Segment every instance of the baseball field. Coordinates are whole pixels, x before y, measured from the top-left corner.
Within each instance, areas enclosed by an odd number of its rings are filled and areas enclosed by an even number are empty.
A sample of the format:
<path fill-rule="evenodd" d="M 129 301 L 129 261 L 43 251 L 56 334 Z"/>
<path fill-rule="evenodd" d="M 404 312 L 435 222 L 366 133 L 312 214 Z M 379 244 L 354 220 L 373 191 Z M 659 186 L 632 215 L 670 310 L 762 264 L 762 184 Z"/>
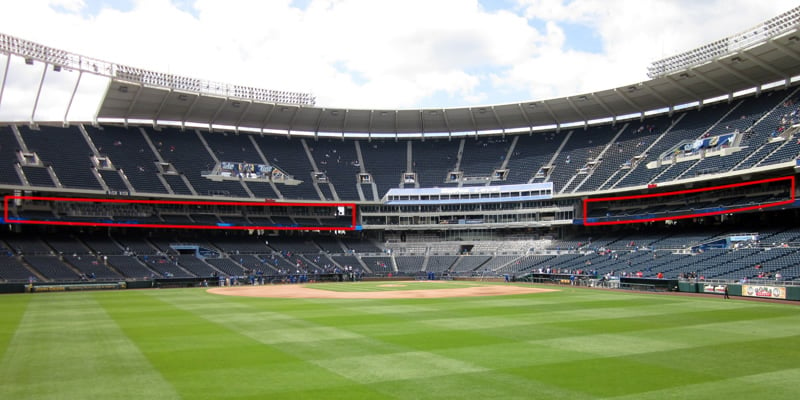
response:
<path fill-rule="evenodd" d="M 466 282 L 378 282 L 311 285 L 301 290 L 340 294 L 335 296 L 281 296 L 269 293 L 214 293 L 201 289 L 175 289 L 21 294 L 0 296 L 0 399 L 550 399 L 796 399 L 800 394 L 800 306 L 713 297 L 693 297 L 562 287 L 498 294 L 495 287 L 512 285 Z M 389 293 L 387 297 L 355 298 L 372 292 Z M 478 290 L 471 295 L 455 295 L 460 291 Z M 448 297 L 423 295 L 433 290 Z"/>

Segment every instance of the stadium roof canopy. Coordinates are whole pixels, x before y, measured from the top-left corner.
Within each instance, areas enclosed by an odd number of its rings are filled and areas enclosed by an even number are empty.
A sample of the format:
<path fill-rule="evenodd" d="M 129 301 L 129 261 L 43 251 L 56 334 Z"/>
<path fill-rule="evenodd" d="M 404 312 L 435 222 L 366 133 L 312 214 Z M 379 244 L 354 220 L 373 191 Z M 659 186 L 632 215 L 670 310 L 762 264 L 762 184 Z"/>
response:
<path fill-rule="evenodd" d="M 800 72 L 800 33 L 793 31 L 783 35 L 692 67 L 632 85 L 560 98 L 511 104 L 441 109 L 346 109 L 270 103 L 148 86 L 118 79 L 111 81 L 97 115 L 97 119 L 145 120 L 158 124 L 162 121 L 253 130 L 315 133 L 393 134 L 470 133 L 509 133 L 587 124 L 591 121 L 614 119 L 624 116 L 642 116 L 649 111 L 670 109 L 685 104 L 701 104 L 705 101 L 723 96 L 731 97 L 737 92 L 752 89 L 760 90 L 765 84 L 781 82 L 788 86 Z"/>

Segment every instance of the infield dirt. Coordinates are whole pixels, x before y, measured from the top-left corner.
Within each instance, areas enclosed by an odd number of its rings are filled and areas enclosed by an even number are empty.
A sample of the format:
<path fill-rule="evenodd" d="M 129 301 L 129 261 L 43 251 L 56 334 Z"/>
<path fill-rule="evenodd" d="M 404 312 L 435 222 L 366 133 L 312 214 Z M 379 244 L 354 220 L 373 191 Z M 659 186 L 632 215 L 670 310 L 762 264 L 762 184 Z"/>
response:
<path fill-rule="evenodd" d="M 323 290 L 301 285 L 266 285 L 261 286 L 226 287 L 209 289 L 208 293 L 235 296 L 281 298 L 312 298 L 319 299 L 323 298 L 338 299 L 397 299 L 466 297 L 512 295 L 538 293 L 555 291 L 555 289 L 547 289 L 507 285 L 494 285 L 436 289 L 424 289 L 376 291 L 368 292 L 346 292 Z"/>

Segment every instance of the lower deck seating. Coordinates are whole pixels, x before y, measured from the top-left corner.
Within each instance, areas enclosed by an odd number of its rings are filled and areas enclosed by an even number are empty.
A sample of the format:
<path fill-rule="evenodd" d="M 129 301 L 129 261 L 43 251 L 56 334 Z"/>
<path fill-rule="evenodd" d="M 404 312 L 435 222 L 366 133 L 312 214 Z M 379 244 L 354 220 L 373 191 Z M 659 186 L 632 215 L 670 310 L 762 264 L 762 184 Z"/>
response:
<path fill-rule="evenodd" d="M 0 256 L 0 279 L 7 282 L 27 282 L 31 280 L 39 280 L 31 270 L 27 269 L 23 263 L 15 257 L 4 256 Z"/>
<path fill-rule="evenodd" d="M 436 276 L 473 277 L 521 276 L 530 273 L 571 273 L 601 275 L 656 277 L 660 272 L 666 278 L 689 276 L 706 279 L 739 280 L 743 279 L 800 280 L 800 227 L 770 225 L 758 232 L 758 227 L 751 227 L 757 239 L 725 247 L 726 238 L 743 235 L 745 227 L 665 228 L 657 232 L 634 227 L 590 234 L 579 231 L 562 239 L 515 241 L 526 245 L 500 252 L 463 253 L 466 240 L 446 241 L 429 238 L 424 242 L 410 241 L 408 246 L 387 250 L 381 254 L 353 252 L 348 245 L 365 240 L 373 246 L 376 239 L 341 239 L 327 235 L 254 236 L 248 233 L 184 231 L 79 235 L 74 232 L 47 235 L 42 239 L 31 233 L 19 234 L 4 232 L 0 238 L 0 280 L 18 282 L 34 279 L 38 281 L 117 280 L 141 280 L 165 278 L 204 278 L 222 275 L 241 276 L 260 271 L 264 276 L 294 273 L 329 273 L 346 269 L 372 276 L 400 276 L 415 277 L 434 272 Z M 198 246 L 200 254 L 182 254 L 171 247 L 172 242 Z M 483 239 L 472 242 L 491 249 L 491 241 Z M 497 238 L 496 243 L 512 243 L 508 238 Z"/>

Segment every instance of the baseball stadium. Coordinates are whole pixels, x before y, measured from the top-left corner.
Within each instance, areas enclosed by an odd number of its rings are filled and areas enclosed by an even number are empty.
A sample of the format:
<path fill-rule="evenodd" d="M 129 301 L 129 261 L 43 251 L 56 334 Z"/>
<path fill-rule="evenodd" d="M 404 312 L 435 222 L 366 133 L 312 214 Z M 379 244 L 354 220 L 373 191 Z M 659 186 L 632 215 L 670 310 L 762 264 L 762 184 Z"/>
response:
<path fill-rule="evenodd" d="M 796 181 L 800 173 L 800 11 L 798 7 L 729 36 L 651 63 L 644 82 L 587 93 L 515 103 L 449 108 L 379 109 L 318 106 L 313 92 L 275 90 L 218 82 L 106 61 L 0 32 L 0 108 L 19 93 L 11 83 L 16 69 L 34 73 L 24 84 L 33 101 L 29 119 L 0 122 L 0 399 L 146 398 L 151 399 L 534 399 L 796 398 L 800 371 L 800 205 Z M 48 102 L 44 84 L 57 73 L 76 77 L 60 119 L 40 119 L 37 108 Z M 90 78 L 104 81 L 92 120 L 73 120 L 70 112 Z"/>

